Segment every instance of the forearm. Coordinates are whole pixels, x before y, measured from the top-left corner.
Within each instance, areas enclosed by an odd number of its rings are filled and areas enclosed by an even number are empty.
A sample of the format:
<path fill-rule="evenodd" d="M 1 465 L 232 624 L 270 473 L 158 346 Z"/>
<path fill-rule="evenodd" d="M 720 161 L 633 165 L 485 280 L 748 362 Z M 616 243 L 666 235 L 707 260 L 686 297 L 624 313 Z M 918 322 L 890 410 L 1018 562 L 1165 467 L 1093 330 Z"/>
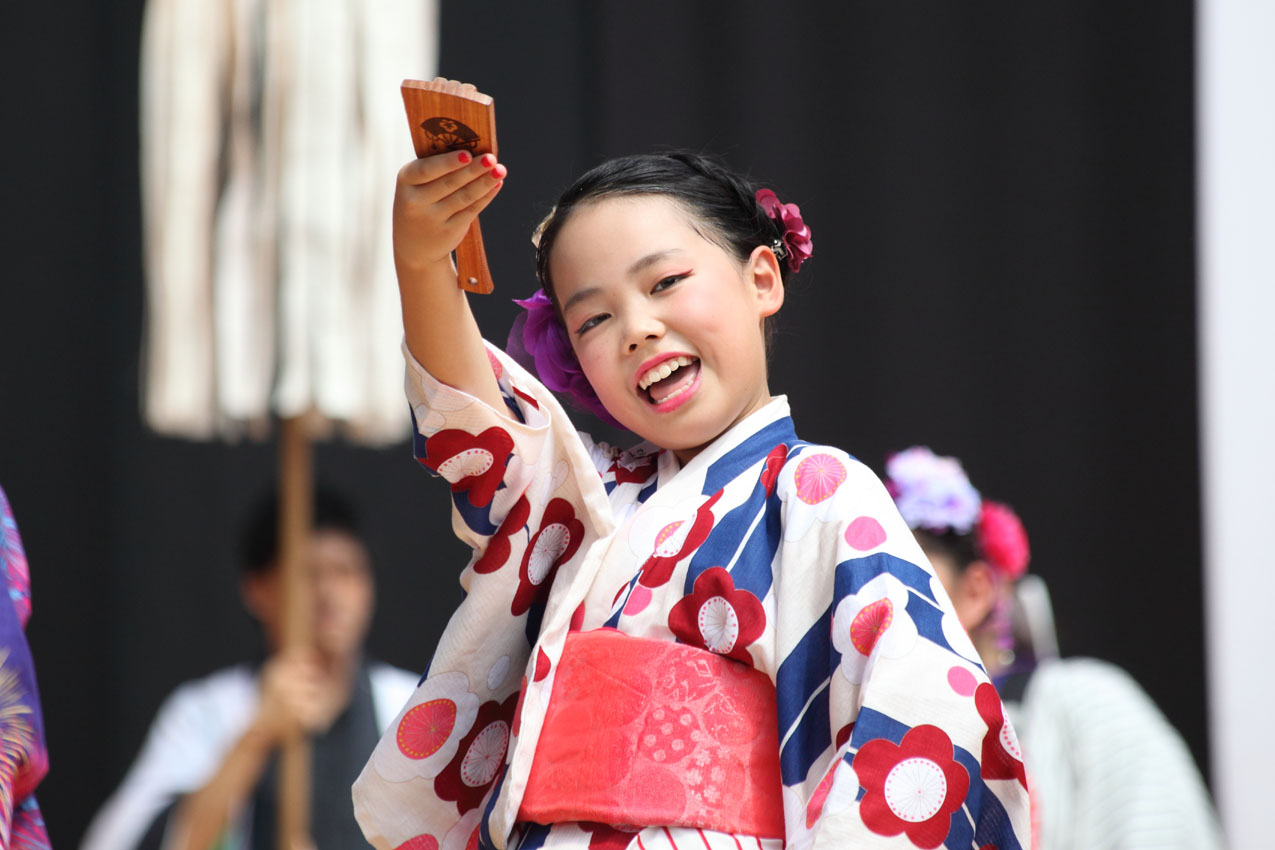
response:
<path fill-rule="evenodd" d="M 432 375 L 440 381 L 475 396 L 495 409 L 508 415 L 485 349 L 481 334 L 465 293 L 457 286 L 456 271 L 448 260 L 421 268 L 406 267 L 400 262 L 398 272 L 406 344 L 413 357 Z"/>
<path fill-rule="evenodd" d="M 264 772 L 268 760 L 275 747 L 273 736 L 253 725 L 236 743 L 210 781 L 200 789 L 184 797 L 175 809 L 172 850 L 206 850 L 216 845 L 233 817 L 239 812 L 254 790 Z"/>

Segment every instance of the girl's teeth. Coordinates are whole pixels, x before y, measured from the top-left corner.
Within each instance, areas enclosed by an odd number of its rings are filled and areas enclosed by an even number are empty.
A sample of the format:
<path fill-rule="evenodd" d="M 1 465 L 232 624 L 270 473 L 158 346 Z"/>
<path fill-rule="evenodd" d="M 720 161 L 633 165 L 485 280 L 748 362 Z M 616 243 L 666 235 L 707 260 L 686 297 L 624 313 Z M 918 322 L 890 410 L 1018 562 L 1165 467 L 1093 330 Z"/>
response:
<path fill-rule="evenodd" d="M 649 370 L 643 377 L 639 383 L 639 389 L 646 390 L 650 385 L 666 378 L 679 368 L 690 365 L 694 362 L 691 358 L 681 356 L 671 359 Z"/>

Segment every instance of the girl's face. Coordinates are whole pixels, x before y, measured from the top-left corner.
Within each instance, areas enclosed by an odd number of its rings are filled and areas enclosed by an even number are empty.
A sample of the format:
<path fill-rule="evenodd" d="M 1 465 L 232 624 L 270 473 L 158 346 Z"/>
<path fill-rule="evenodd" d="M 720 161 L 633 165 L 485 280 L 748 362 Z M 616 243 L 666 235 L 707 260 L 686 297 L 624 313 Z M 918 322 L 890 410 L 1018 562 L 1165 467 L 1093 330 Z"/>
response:
<path fill-rule="evenodd" d="M 696 232 L 688 211 L 662 195 L 606 198 L 576 208 L 559 231 L 550 259 L 550 270 L 569 336 L 585 374 L 608 411 L 633 432 L 676 453 L 684 464 L 715 438 L 769 401 L 762 322 L 783 304 L 783 288 L 778 264 L 769 248 L 758 247 L 744 263 Z"/>

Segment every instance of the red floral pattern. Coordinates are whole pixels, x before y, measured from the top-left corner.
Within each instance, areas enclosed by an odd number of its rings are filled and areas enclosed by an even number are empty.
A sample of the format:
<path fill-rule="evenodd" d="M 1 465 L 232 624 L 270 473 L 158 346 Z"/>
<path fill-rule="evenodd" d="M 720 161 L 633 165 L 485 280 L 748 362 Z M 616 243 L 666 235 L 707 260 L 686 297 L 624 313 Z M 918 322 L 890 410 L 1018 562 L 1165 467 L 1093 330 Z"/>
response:
<path fill-rule="evenodd" d="M 1012 726 L 1005 721 L 1001 699 L 992 684 L 984 682 L 975 691 L 975 704 L 988 729 L 983 741 L 981 757 L 980 775 L 985 779 L 1017 779 L 1025 790 L 1027 785 L 1025 768 Z"/>
<path fill-rule="evenodd" d="M 634 828 L 626 830 L 604 824 L 590 823 L 581 823 L 581 828 L 590 835 L 589 850 L 625 850 L 633 841 L 634 836 L 638 830 Z"/>
<path fill-rule="evenodd" d="M 398 845 L 394 850 L 438 850 L 439 846 L 439 842 L 434 836 L 427 834 L 420 834 Z"/>
<path fill-rule="evenodd" d="M 524 552 L 520 567 L 519 586 L 511 605 L 511 612 L 516 616 L 526 612 L 534 602 L 542 602 L 546 599 L 558 567 L 570 559 L 580 547 L 584 534 L 583 524 L 577 519 L 572 504 L 563 498 L 553 498 L 545 509 L 539 530 L 532 536 Z"/>
<path fill-rule="evenodd" d="M 461 815 L 477 807 L 503 769 L 510 736 L 510 730 L 518 694 L 513 694 L 502 703 L 490 701 L 480 705 L 475 722 L 467 735 L 461 740 L 456 755 L 434 781 L 435 792 L 441 800 L 455 802 Z"/>
<path fill-rule="evenodd" d="M 511 725 L 512 734 L 516 736 L 520 734 L 520 724 L 528 683 L 525 674 L 522 678 L 519 692 Z"/>
<path fill-rule="evenodd" d="M 767 498 L 773 493 L 778 476 L 787 458 L 788 448 L 786 444 L 780 444 L 771 450 L 764 463 L 760 477 L 760 481 L 764 487 Z"/>
<path fill-rule="evenodd" d="M 952 814 L 960 809 L 968 791 L 970 779 L 966 769 L 954 760 L 954 749 L 950 738 L 942 729 L 931 725 L 921 725 L 909 730 L 899 746 L 884 738 L 873 739 L 864 744 L 855 756 L 852 766 L 865 793 L 860 804 L 860 813 L 865 825 L 879 835 L 894 836 L 904 832 L 913 844 L 925 850 L 932 850 L 942 844 L 949 832 Z"/>
<path fill-rule="evenodd" d="M 534 397 L 529 394 L 524 392 L 515 386 L 513 392 L 515 396 L 521 399 L 534 409 L 539 410 L 539 403 Z"/>
<path fill-rule="evenodd" d="M 690 555 L 707 539 L 715 523 L 712 508 L 723 494 L 720 490 L 697 509 L 692 525 L 681 544 L 675 552 L 661 554 L 661 543 L 668 537 L 676 534 L 684 520 L 672 524 L 660 533 L 660 537 L 656 539 L 656 549 L 643 565 L 640 572 L 639 583 L 649 588 L 657 588 L 669 581 L 676 566 L 681 560 Z"/>
<path fill-rule="evenodd" d="M 617 484 L 633 483 L 644 484 L 655 473 L 657 466 L 657 456 L 637 457 L 626 454 L 616 459 L 607 470 L 614 473 Z"/>
<path fill-rule="evenodd" d="M 475 563 L 473 568 L 476 573 L 483 574 L 494 572 L 500 569 L 508 560 L 511 550 L 510 538 L 525 527 L 530 513 L 530 502 L 523 495 L 515 504 L 488 543 L 483 554 Z"/>
<path fill-rule="evenodd" d="M 537 682 L 542 680 L 549 674 L 551 667 L 551 662 L 548 656 L 543 649 L 537 649 L 537 661 L 533 677 L 533 681 Z"/>
<path fill-rule="evenodd" d="M 476 436 L 460 429 L 441 430 L 425 441 L 425 456 L 419 461 L 448 481 L 453 492 L 467 492 L 470 503 L 479 508 L 488 506 L 502 481 L 514 444 L 509 434 L 501 427 L 491 427 Z"/>
<path fill-rule="evenodd" d="M 761 636 L 765 626 L 765 613 L 760 600 L 749 591 L 735 588 L 730 573 L 722 567 L 710 567 L 695 580 L 692 593 L 675 604 L 669 614 L 668 625 L 679 641 L 733 658 L 751 666 L 752 659 L 747 647 Z"/>

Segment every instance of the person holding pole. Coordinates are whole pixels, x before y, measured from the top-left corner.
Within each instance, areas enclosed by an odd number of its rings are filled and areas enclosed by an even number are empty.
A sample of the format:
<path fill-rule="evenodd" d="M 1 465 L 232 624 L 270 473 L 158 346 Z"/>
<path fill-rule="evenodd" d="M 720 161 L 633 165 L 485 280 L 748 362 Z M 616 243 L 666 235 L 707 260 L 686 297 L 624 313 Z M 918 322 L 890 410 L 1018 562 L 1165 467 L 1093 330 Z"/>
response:
<path fill-rule="evenodd" d="M 380 734 L 415 687 L 417 675 L 366 659 L 362 648 L 373 611 L 374 587 L 371 564 L 351 508 L 335 495 L 320 491 L 314 503 L 314 525 L 304 558 L 313 598 L 313 644 L 308 650 L 283 650 L 283 608 L 279 556 L 277 502 L 273 499 L 250 521 L 243 539 L 241 590 L 245 606 L 260 625 L 270 656 L 259 667 L 242 663 L 180 686 L 164 703 L 151 727 L 145 745 L 119 788 L 96 815 L 84 838 L 82 850 L 121 850 L 161 846 L 169 850 L 205 850 L 212 847 L 274 850 L 276 843 L 276 754 L 283 742 L 299 733 L 313 736 L 311 841 L 317 850 L 363 845 L 349 806 L 349 787 Z"/>

